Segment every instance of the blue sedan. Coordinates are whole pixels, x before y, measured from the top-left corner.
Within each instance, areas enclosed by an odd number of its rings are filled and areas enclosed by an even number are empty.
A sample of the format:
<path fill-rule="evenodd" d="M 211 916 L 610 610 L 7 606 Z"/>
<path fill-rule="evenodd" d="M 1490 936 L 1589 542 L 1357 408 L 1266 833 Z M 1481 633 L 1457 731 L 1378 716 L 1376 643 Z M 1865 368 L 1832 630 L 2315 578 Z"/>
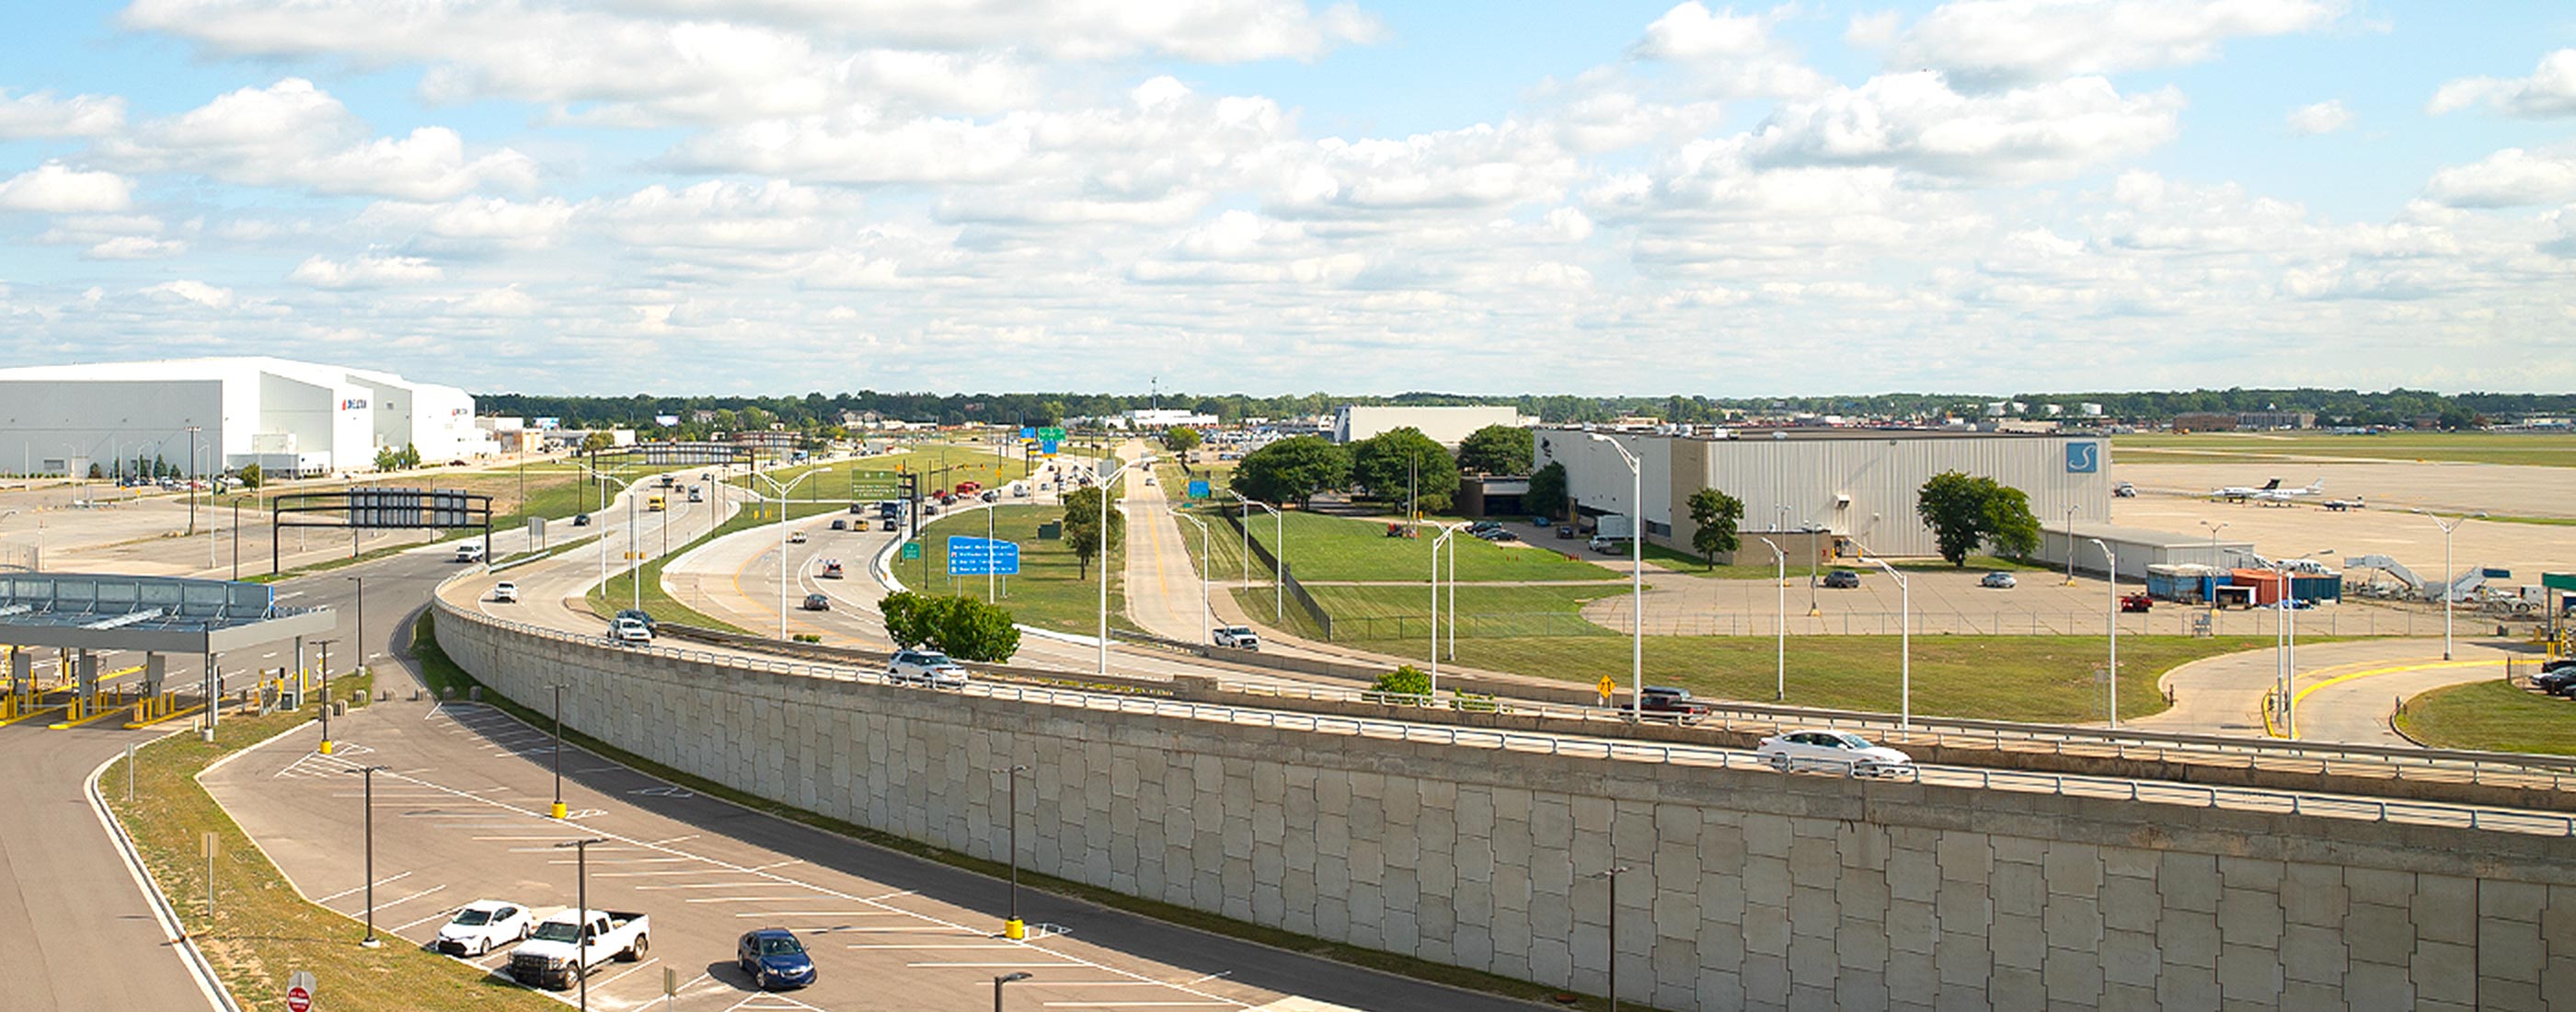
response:
<path fill-rule="evenodd" d="M 751 931 L 741 936 L 737 951 L 737 965 L 762 990 L 805 987 L 817 981 L 817 973 L 814 963 L 804 947 L 788 929 L 769 928 Z"/>

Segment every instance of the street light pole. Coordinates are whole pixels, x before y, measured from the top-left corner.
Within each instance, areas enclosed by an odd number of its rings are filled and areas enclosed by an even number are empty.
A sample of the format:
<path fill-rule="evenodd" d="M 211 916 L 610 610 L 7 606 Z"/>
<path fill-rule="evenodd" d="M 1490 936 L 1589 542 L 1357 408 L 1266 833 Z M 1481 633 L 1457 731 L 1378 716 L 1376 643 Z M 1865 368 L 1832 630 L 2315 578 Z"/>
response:
<path fill-rule="evenodd" d="M 1429 674 L 1430 694 L 1436 700 L 1438 688 L 1438 666 L 1440 658 L 1440 555 L 1443 544 L 1449 542 L 1455 534 L 1466 525 L 1461 524 L 1444 527 L 1435 523 L 1431 525 L 1442 531 L 1431 544 L 1430 603 L 1430 667 Z M 1454 582 L 1454 560 L 1451 576 Z"/>
<path fill-rule="evenodd" d="M 373 873 L 373 823 L 372 778 L 374 773 L 386 768 L 380 765 L 370 765 L 354 771 L 362 776 L 363 783 L 365 875 L 366 935 L 360 944 L 367 948 L 379 948 L 382 943 L 375 931 L 373 891 L 375 880 Z"/>
<path fill-rule="evenodd" d="M 1247 575 L 1244 584 L 1249 587 L 1248 576 L 1249 557 L 1248 546 L 1248 509 L 1257 505 L 1274 517 L 1274 540 L 1273 544 L 1274 568 L 1274 621 L 1284 622 L 1284 515 L 1280 509 L 1269 504 L 1249 499 L 1228 488 L 1227 493 L 1235 496 L 1244 510 L 1245 528 L 1244 563 Z"/>
<path fill-rule="evenodd" d="M 1017 783 L 1022 773 L 1030 771 L 1026 765 L 1015 765 L 1008 768 L 1008 801 L 1009 893 L 1008 916 L 1005 926 L 1005 936 L 1013 941 L 1025 939 L 1025 926 L 1019 914 L 1019 854 L 1018 837 L 1020 809 L 1017 802 Z"/>
<path fill-rule="evenodd" d="M 562 738 L 562 700 L 564 684 L 553 685 L 553 736 L 552 763 L 554 795 L 550 810 L 551 817 L 559 821 L 567 819 L 568 809 L 563 799 L 561 770 L 563 749 Z"/>
<path fill-rule="evenodd" d="M 369 654 L 363 620 L 363 578 L 358 576 L 345 577 L 355 585 L 355 599 L 353 641 L 353 673 L 362 673 L 366 670 Z"/>
<path fill-rule="evenodd" d="M 2438 516 L 2420 508 L 2411 508 L 2410 511 L 2425 516 L 2436 524 L 2444 534 L 2444 557 L 2442 595 L 2444 615 L 2444 660 L 2452 660 L 2454 655 L 2452 626 L 2456 593 L 2453 572 L 2451 536 L 2455 530 L 2469 519 L 2487 516 L 2484 512 L 2473 513 L 2447 524 Z"/>
<path fill-rule="evenodd" d="M 1775 702 L 1785 702 L 1785 599 L 1787 587 L 1785 573 L 1785 552 L 1768 538 L 1756 538 L 1774 552 L 1778 567 L 1776 617 Z"/>
<path fill-rule="evenodd" d="M 2210 531 L 2210 558 L 2214 568 L 2221 556 L 2217 544 L 2218 532 L 2231 525 L 2225 522 L 2214 523 L 2204 520 L 2198 522 Z M 2211 634 L 2216 634 L 2215 621 L 2217 610 L 2216 584 L 2213 577 L 2207 588 L 2207 610 L 2212 619 Z"/>
<path fill-rule="evenodd" d="M 1631 718 L 1642 720 L 1642 652 L 1643 618 L 1642 595 L 1642 543 L 1644 535 L 1642 492 L 1642 461 L 1622 444 L 1605 434 L 1591 433 L 1588 438 L 1611 445 L 1632 471 L 1632 487 L 1630 537 L 1632 548 L 1632 687 Z"/>
<path fill-rule="evenodd" d="M 2072 520 L 2079 507 L 2071 505 L 2065 509 L 2066 520 L 2063 528 L 2066 540 L 2067 566 L 2065 585 L 2070 586 L 2075 584 L 2074 567 L 2075 545 L 2075 534 L 2072 528 Z"/>
<path fill-rule="evenodd" d="M 2117 652 L 2118 636 L 2117 618 L 2118 606 L 2116 555 L 2101 538 L 2088 539 L 2105 557 L 2106 575 L 2106 621 L 2108 645 L 2109 685 L 2109 727 L 2116 729 L 2119 723 L 2117 703 L 2118 656 Z M 2073 556 L 2070 529 L 2069 560 Z"/>
<path fill-rule="evenodd" d="M 1096 483 L 1100 494 L 1098 552 L 1102 570 L 1098 587 L 1098 611 L 1096 651 L 1097 673 L 1104 679 L 1107 675 L 1106 664 L 1108 639 L 1107 620 L 1107 589 L 1109 581 L 1111 489 L 1131 465 L 1150 459 L 1142 456 L 1135 461 L 1123 461 Z"/>
<path fill-rule="evenodd" d="M 586 855 L 588 846 L 607 842 L 604 838 L 587 838 L 556 843 L 555 848 L 571 847 L 577 851 L 577 894 L 576 908 L 579 925 L 573 971 L 579 982 L 578 1009 L 587 1012 L 587 985 L 589 956 L 593 943 L 593 924 L 586 898 Z"/>
<path fill-rule="evenodd" d="M 322 690 L 321 723 L 321 741 L 318 748 L 319 755 L 332 755 L 334 747 L 329 728 L 332 701 L 329 684 L 328 648 L 335 641 L 330 638 L 319 639 Z"/>
<path fill-rule="evenodd" d="M 1607 957 L 1608 995 L 1610 1012 L 1616 1012 L 1618 1007 L 1617 968 L 1617 931 L 1619 918 L 1617 912 L 1617 884 L 1619 876 L 1631 870 L 1629 866 L 1616 865 L 1603 871 L 1592 873 L 1586 877 L 1606 880 L 1609 894 L 1607 908 L 1608 953 Z"/>
<path fill-rule="evenodd" d="M 1009 983 L 1030 979 L 1033 975 L 1025 970 L 994 978 L 994 1012 L 1003 1012 L 1003 986 Z"/>
<path fill-rule="evenodd" d="M 1910 585 L 1906 577 L 1883 559 L 1863 554 L 1863 560 L 1876 565 L 1897 581 L 1900 587 L 1900 729 L 1910 730 Z"/>
<path fill-rule="evenodd" d="M 1200 555 L 1200 573 L 1202 588 L 1202 608 L 1201 635 L 1209 637 L 1212 644 L 1213 632 L 1208 567 L 1210 531 L 1206 523 L 1190 515 L 1174 512 L 1173 516 L 1191 523 L 1198 528 L 1202 536 L 1202 549 Z"/>

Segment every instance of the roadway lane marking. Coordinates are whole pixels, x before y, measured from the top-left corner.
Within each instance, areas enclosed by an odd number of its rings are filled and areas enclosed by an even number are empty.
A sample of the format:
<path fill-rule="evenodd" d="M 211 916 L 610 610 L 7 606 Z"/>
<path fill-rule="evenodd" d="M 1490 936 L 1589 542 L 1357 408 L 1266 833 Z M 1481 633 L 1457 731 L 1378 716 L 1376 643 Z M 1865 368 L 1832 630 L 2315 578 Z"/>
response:
<path fill-rule="evenodd" d="M 2499 665 L 2498 659 L 2483 659 L 2479 660 L 2458 660 L 2391 666 L 2355 672 L 2337 676 L 2312 684 L 2294 694 L 2293 705 L 2317 691 L 2350 680 L 2376 675 L 2438 669 Z"/>

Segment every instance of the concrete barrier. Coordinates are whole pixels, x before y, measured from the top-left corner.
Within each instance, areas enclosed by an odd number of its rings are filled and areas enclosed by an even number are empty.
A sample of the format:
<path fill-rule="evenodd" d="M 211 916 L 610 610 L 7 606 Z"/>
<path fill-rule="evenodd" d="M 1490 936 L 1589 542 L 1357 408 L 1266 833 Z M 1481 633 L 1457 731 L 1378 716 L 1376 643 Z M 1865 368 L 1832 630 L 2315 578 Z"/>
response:
<path fill-rule="evenodd" d="M 1078 707 L 836 680 L 540 636 L 443 604 L 436 633 L 449 656 L 505 695 L 531 701 L 564 684 L 567 724 L 651 760 L 795 806 L 998 861 L 1009 823 L 1000 768 L 1031 765 L 1020 813 L 1024 865 L 1050 874 L 1288 930 L 1599 994 L 1606 985 L 1608 923 L 1618 920 L 1621 997 L 1671 1008 L 2576 1008 L 2576 865 L 2563 838 L 2046 794 L 1988 791 L 1353 737 L 1191 720 L 1121 707 Z M 1615 908 L 1601 870 L 1622 865 Z"/>

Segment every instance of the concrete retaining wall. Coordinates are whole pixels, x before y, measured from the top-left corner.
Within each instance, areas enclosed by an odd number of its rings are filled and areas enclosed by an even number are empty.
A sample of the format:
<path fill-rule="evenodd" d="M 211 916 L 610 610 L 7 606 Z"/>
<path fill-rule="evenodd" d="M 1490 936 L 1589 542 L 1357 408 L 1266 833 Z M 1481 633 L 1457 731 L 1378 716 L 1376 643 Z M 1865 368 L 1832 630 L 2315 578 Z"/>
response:
<path fill-rule="evenodd" d="M 442 606 L 437 638 L 457 662 L 509 697 L 534 701 L 564 683 L 568 724 L 655 761 L 800 807 L 998 860 L 1006 826 L 998 770 L 1016 761 L 1034 767 L 1022 796 L 1023 863 L 1043 872 L 1271 926 L 1597 993 L 1606 988 L 1608 884 L 1589 875 L 1616 863 L 1622 997 L 1670 1008 L 2549 1008 L 2576 1008 L 2576 849 L 2570 840 L 2255 813 L 1387 742 L 831 681 L 687 662 L 515 631 Z"/>

